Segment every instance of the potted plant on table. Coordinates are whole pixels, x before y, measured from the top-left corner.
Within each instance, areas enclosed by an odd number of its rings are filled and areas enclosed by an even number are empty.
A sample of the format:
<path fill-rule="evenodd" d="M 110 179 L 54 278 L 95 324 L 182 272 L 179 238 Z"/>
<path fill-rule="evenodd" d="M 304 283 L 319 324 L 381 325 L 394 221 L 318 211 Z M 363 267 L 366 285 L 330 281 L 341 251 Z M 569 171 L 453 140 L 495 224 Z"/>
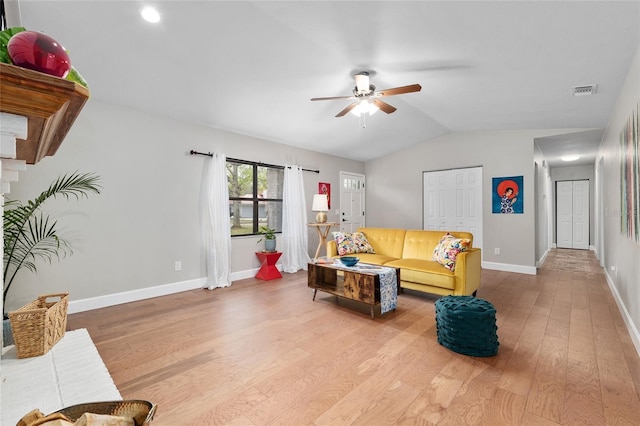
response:
<path fill-rule="evenodd" d="M 49 215 L 41 210 L 41 206 L 49 199 L 61 196 L 66 199 L 73 198 L 78 199 L 87 197 L 91 193 L 100 194 L 99 177 L 92 173 L 82 173 L 74 172 L 63 175 L 54 181 L 48 188 L 35 198 L 25 203 L 18 200 L 5 201 L 3 217 L 4 252 L 3 297 L 3 307 L 6 311 L 6 301 L 8 292 L 15 279 L 18 272 L 24 268 L 36 273 L 36 261 L 47 261 L 51 263 L 54 258 L 59 259 L 73 253 L 70 242 L 59 236 L 56 220 L 51 219 Z M 6 346 L 7 335 L 10 330 L 7 312 L 3 312 L 3 334 Z"/>
<path fill-rule="evenodd" d="M 276 252 L 276 230 L 265 226 L 261 226 L 259 232 L 265 236 L 257 241 L 259 243 L 264 240 L 265 242 L 265 252 Z"/>

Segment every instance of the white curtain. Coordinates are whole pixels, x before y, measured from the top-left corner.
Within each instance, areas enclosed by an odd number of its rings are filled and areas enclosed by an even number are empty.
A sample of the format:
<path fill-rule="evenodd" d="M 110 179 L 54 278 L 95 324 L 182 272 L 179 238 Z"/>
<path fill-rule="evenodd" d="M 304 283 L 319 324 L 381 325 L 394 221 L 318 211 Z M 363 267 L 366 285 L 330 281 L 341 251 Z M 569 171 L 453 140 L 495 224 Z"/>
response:
<path fill-rule="evenodd" d="M 208 167 L 206 171 L 204 212 L 207 247 L 207 278 L 206 287 L 211 290 L 220 287 L 227 287 L 231 285 L 230 273 L 231 246 L 229 201 L 226 170 L 226 155 L 214 153 L 211 161 L 207 161 Z"/>
<path fill-rule="evenodd" d="M 301 269 L 307 270 L 307 265 L 311 260 L 308 251 L 308 242 L 307 209 L 305 202 L 304 184 L 302 173 L 302 168 L 298 166 L 286 166 L 284 172 L 283 199 L 282 249 L 281 247 L 283 272 L 293 273 Z"/>

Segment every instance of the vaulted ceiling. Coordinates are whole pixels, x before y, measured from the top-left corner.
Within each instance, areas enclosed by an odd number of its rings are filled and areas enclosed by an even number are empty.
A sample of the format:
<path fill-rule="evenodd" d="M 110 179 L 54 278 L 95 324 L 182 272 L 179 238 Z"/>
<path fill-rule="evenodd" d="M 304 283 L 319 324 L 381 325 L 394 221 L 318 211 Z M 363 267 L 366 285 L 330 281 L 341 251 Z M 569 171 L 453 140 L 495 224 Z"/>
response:
<path fill-rule="evenodd" d="M 573 149 L 585 150 L 579 142 L 588 140 L 596 149 L 602 130 L 606 125 L 640 39 L 640 2 L 634 1 L 420 2 L 276 1 L 42 1 L 9 1 L 10 26 L 15 25 L 18 7 L 22 26 L 52 35 L 68 49 L 73 64 L 89 82 L 92 98 L 194 123 L 362 161 L 369 160 L 452 131 L 573 128 L 583 131 L 581 136 L 553 137 L 542 143 L 560 152 L 568 138 Z M 354 85 L 353 72 L 372 71 L 371 82 L 381 89 L 418 83 L 423 91 L 384 99 L 398 110 L 390 115 L 380 112 L 366 118 L 366 128 L 356 116 L 333 117 L 349 104 L 349 100 L 310 102 L 311 97 L 350 95 Z M 140 11 L 144 4 L 153 4 L 161 14 L 161 21 L 155 25 L 141 20 Z M 572 97 L 571 87 L 597 83 L 597 95 Z"/>

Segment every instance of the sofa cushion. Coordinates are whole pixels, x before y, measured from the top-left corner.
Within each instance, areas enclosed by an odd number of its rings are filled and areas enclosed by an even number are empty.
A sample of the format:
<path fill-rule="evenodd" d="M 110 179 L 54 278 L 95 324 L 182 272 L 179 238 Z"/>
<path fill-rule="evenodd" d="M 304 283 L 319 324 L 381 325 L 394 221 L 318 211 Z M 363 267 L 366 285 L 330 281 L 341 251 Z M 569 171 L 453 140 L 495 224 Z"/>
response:
<path fill-rule="evenodd" d="M 359 259 L 360 264 L 361 263 L 377 265 L 383 265 L 391 261 L 397 260 L 398 259 L 393 257 L 377 254 L 363 253 L 359 253 L 356 255 Z"/>
<path fill-rule="evenodd" d="M 455 287 L 456 279 L 455 274 L 451 271 L 442 267 L 439 263 L 431 260 L 415 259 L 398 259 L 384 264 L 385 267 L 390 267 L 401 268 L 401 272 L 400 276 L 402 282 L 410 282 L 424 284 L 453 290 Z"/>
<path fill-rule="evenodd" d="M 406 231 L 405 229 L 385 228 L 368 228 L 358 228 L 357 231 L 364 233 L 366 237 L 376 253 L 398 259 L 403 257 L 403 249 Z"/>
<path fill-rule="evenodd" d="M 375 253 L 375 252 L 365 235 L 361 232 L 347 233 L 335 231 L 337 232 L 333 232 L 334 237 L 337 247 L 338 255 L 343 256 L 343 255 L 361 253 Z"/>
<path fill-rule="evenodd" d="M 455 269 L 456 259 L 459 253 L 466 250 L 470 247 L 471 243 L 470 239 L 458 238 L 447 232 L 442 238 L 440 242 L 433 251 L 433 260 L 444 266 L 446 268 L 453 272 Z"/>

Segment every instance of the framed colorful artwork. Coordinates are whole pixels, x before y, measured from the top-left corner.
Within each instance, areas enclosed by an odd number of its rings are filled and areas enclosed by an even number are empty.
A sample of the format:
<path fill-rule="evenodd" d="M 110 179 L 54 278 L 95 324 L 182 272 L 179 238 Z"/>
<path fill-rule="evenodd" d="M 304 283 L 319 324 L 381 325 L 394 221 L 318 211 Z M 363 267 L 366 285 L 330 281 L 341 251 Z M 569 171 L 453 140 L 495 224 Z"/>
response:
<path fill-rule="evenodd" d="M 511 177 L 503 177 L 493 178 L 492 187 L 492 213 L 499 214 L 523 214 L 523 176 L 513 176 Z"/>
<path fill-rule="evenodd" d="M 638 134 L 638 128 L 640 121 L 640 102 L 627 121 L 620 133 L 620 192 L 621 232 L 636 243 L 640 244 L 640 140 Z"/>
<path fill-rule="evenodd" d="M 330 189 L 331 185 L 329 183 L 319 182 L 318 187 L 318 193 L 321 194 L 326 194 L 327 196 L 328 204 L 328 208 L 331 209 L 331 193 Z"/>

